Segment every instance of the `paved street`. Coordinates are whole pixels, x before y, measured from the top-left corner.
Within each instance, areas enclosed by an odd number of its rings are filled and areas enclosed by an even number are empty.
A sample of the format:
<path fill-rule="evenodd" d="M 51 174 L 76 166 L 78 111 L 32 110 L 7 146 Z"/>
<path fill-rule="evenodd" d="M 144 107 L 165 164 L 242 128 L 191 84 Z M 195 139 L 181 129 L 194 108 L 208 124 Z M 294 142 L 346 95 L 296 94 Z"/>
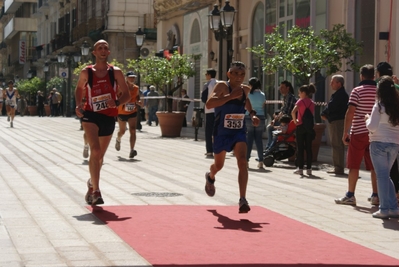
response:
<path fill-rule="evenodd" d="M 14 128 L 10 128 L 5 116 L 0 118 L 0 197 L 0 266 L 152 266 L 118 236 L 88 211 L 84 199 L 88 174 L 87 161 L 82 158 L 83 144 L 83 132 L 79 130 L 79 121 L 73 118 L 62 118 L 16 117 Z M 101 187 L 105 205 L 237 205 L 238 199 L 237 170 L 235 158 L 229 155 L 224 168 L 217 176 L 217 193 L 212 199 L 204 193 L 204 174 L 213 160 L 204 158 L 205 148 L 202 130 L 199 141 L 194 141 L 194 128 L 183 128 L 182 138 L 162 138 L 158 127 L 143 124 L 143 131 L 137 133 L 137 157 L 133 160 L 129 159 L 128 133 L 123 137 L 121 152 L 114 149 L 115 136 L 111 141 L 102 171 Z M 261 206 L 327 232 L 399 259 L 399 221 L 374 219 L 370 214 L 378 209 L 366 202 L 372 190 L 367 172 L 361 171 L 356 194 L 358 203 L 356 207 L 335 205 L 334 198 L 343 196 L 347 187 L 347 178 L 332 176 L 323 171 L 331 162 L 330 148 L 325 146 L 320 149 L 319 162 L 315 163 L 314 177 L 302 177 L 292 174 L 294 167 L 285 161 L 263 171 L 257 170 L 254 150 L 251 158 L 247 199 L 252 206 Z M 157 196 L 157 193 L 178 193 L 182 196 Z"/>

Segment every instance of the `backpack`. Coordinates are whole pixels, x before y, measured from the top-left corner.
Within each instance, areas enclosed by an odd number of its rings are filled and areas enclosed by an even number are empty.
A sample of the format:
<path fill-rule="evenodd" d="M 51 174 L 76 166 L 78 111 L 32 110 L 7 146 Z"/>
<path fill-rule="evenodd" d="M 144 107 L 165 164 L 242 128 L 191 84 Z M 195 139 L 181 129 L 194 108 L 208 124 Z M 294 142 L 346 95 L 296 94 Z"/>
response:
<path fill-rule="evenodd" d="M 302 116 L 302 123 L 303 124 L 299 125 L 299 129 L 297 129 L 297 132 L 302 133 L 302 134 L 307 133 L 315 135 L 314 126 L 314 116 L 310 110 L 309 108 L 310 104 L 308 107 L 307 105 L 304 113 Z"/>

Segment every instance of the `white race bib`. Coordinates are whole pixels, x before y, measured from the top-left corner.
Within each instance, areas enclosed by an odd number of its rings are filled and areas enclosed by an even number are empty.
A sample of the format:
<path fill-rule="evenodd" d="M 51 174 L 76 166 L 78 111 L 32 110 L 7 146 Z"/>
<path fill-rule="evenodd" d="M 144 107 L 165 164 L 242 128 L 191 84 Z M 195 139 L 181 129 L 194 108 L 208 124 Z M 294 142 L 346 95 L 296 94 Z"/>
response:
<path fill-rule="evenodd" d="M 125 106 L 124 110 L 127 112 L 132 112 L 134 110 L 135 106 L 135 104 L 133 103 L 129 103 L 125 104 Z"/>
<path fill-rule="evenodd" d="M 96 112 L 104 110 L 109 108 L 107 104 L 107 101 L 111 99 L 112 99 L 111 94 L 109 93 L 107 94 L 100 95 L 98 96 L 92 97 L 93 109 L 94 112 Z"/>
<path fill-rule="evenodd" d="M 224 120 L 224 127 L 228 129 L 242 129 L 244 125 L 244 122 L 245 114 L 226 114 Z"/>

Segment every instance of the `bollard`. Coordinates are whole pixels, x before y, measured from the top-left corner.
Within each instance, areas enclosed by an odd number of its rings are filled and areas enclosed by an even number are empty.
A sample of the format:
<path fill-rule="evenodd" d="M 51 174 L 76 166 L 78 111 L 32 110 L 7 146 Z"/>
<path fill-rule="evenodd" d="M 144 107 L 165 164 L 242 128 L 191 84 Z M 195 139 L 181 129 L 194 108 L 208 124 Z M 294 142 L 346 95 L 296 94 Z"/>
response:
<path fill-rule="evenodd" d="M 193 110 L 192 125 L 195 129 L 195 141 L 198 141 L 198 131 L 201 126 L 202 128 L 202 125 L 204 110 L 203 108 L 199 108 L 195 107 Z"/>

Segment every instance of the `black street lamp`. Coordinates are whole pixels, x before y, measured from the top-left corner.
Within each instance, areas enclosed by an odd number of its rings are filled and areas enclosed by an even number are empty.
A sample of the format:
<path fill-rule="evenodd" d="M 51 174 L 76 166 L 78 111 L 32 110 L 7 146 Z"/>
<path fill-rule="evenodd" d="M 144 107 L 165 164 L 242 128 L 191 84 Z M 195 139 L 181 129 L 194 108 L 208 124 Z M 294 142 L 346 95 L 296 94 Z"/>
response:
<path fill-rule="evenodd" d="M 90 45 L 86 42 L 88 41 L 84 41 L 81 47 L 81 53 L 83 56 L 87 56 L 89 54 L 90 50 Z"/>
<path fill-rule="evenodd" d="M 47 62 L 46 61 L 43 67 L 44 77 L 45 84 L 44 91 L 44 96 L 47 97 L 47 75 L 49 71 L 49 63 Z"/>
<path fill-rule="evenodd" d="M 208 16 L 209 16 L 209 25 L 210 29 L 214 32 L 215 38 L 219 43 L 219 50 L 218 67 L 219 79 L 224 79 L 222 78 L 227 71 L 231 64 L 233 52 L 232 46 L 232 42 L 233 24 L 236 11 L 234 7 L 230 6 L 230 0 L 225 0 L 225 5 L 219 12 L 219 7 L 216 3 L 213 9 Z M 225 54 L 227 59 L 226 64 L 224 69 L 223 67 L 223 54 Z"/>
<path fill-rule="evenodd" d="M 70 53 L 63 53 L 62 51 L 57 55 L 57 59 L 59 63 L 64 63 L 66 59 L 68 73 L 62 73 L 62 78 L 67 78 L 67 87 L 65 91 L 64 89 L 63 104 L 63 112 L 66 112 L 66 117 L 71 117 L 72 113 L 72 90 L 71 85 L 72 87 L 71 79 L 72 74 L 71 70 L 72 56 L 75 62 L 79 62 L 81 58 L 81 55 L 77 53 L 72 52 Z"/>
<path fill-rule="evenodd" d="M 141 27 L 140 26 L 138 30 L 134 35 L 135 39 L 137 48 L 138 48 L 138 58 L 140 58 L 140 53 L 142 45 L 143 46 L 146 35 L 145 34 L 141 29 Z M 140 90 L 140 83 L 141 83 L 140 79 L 140 75 L 139 70 L 136 70 L 137 74 L 137 84 L 139 87 Z"/>

